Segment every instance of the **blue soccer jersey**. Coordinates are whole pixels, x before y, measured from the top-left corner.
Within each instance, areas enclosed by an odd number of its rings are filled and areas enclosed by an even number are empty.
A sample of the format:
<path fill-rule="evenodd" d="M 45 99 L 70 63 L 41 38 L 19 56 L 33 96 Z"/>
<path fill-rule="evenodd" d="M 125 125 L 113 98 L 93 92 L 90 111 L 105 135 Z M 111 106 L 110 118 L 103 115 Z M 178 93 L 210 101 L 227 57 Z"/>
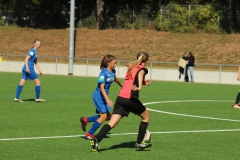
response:
<path fill-rule="evenodd" d="M 29 57 L 30 55 L 30 59 L 28 61 L 28 67 L 30 71 L 30 73 L 29 75 L 26 71 L 26 64 L 23 66 L 22 71 L 22 78 L 28 80 L 26 79 L 31 80 L 38 78 L 38 77 L 34 69 L 34 66 L 37 60 L 37 53 L 35 49 L 33 48 L 29 50 L 28 55 Z"/>
<path fill-rule="evenodd" d="M 33 48 L 28 52 L 28 56 L 30 56 L 30 59 L 28 61 L 28 66 L 30 71 L 33 70 L 34 70 L 34 65 L 37 59 L 37 53 L 35 49 Z M 26 70 L 26 65 L 25 66 L 24 64 L 23 69 Z"/>
<path fill-rule="evenodd" d="M 109 106 L 107 104 L 105 99 L 102 94 L 100 90 L 100 84 L 104 84 L 104 88 L 107 95 L 109 92 L 110 87 L 112 83 L 113 82 L 114 82 L 116 74 L 116 71 L 113 69 L 111 73 L 108 69 L 104 68 L 99 75 L 98 80 L 98 84 L 93 94 L 93 101 L 95 105 L 96 109 L 96 113 L 104 113 L 109 112 L 111 111 Z"/>
<path fill-rule="evenodd" d="M 114 82 L 115 78 L 116 74 L 115 76 L 116 72 L 114 68 L 111 73 L 108 69 L 104 68 L 99 75 L 98 80 L 98 85 L 96 89 L 98 91 L 100 91 L 100 84 L 104 84 L 104 88 L 106 93 L 108 94 L 110 86 L 111 86 L 112 82 Z"/>

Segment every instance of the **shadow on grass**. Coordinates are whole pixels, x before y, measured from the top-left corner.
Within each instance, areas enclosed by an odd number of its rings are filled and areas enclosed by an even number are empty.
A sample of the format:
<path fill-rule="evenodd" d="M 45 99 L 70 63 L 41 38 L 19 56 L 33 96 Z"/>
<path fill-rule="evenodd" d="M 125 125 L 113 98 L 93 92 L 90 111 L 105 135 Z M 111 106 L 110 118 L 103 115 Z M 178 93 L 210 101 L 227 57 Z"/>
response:
<path fill-rule="evenodd" d="M 108 148 L 102 149 L 100 146 L 100 152 L 113 149 L 126 148 L 130 148 L 135 149 L 135 147 L 136 141 L 132 141 L 128 142 L 124 142 L 116 145 L 114 145 Z M 80 138 L 87 140 L 89 139 L 85 139 L 84 136 L 80 136 Z M 103 142 L 105 138 L 111 138 L 109 136 L 105 136 L 103 140 Z M 150 151 L 148 150 L 141 150 L 144 151 Z M 107 133 L 110 134 L 112 133 Z M 96 134 L 95 136 L 97 136 Z"/>
<path fill-rule="evenodd" d="M 135 149 L 135 147 L 136 141 L 131 141 L 129 142 L 125 142 L 115 145 L 114 145 L 108 148 L 105 149 L 101 149 L 100 147 L 100 152 L 113 149 L 126 148 L 130 148 Z M 151 151 L 149 150 L 143 150 L 140 152 L 147 151 Z"/>
<path fill-rule="evenodd" d="M 35 99 L 23 99 L 23 101 L 35 101 Z"/>
<path fill-rule="evenodd" d="M 114 145 L 107 149 L 112 149 L 125 148 L 135 148 L 136 141 L 135 143 L 135 141 L 131 141 L 129 142 L 125 142 L 115 145 Z"/>

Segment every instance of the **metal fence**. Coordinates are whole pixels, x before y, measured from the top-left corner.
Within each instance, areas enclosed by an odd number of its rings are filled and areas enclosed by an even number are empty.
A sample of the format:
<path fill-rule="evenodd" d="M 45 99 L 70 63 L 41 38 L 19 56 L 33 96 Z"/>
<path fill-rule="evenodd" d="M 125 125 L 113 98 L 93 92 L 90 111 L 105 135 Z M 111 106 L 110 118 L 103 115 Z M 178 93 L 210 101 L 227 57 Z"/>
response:
<path fill-rule="evenodd" d="M 208 83 L 212 83 L 237 84 L 236 80 L 237 76 L 238 65 L 224 64 L 208 64 L 196 63 L 195 66 L 194 71 L 196 82 Z M 178 79 L 179 74 L 178 70 L 179 68 L 178 63 L 176 58 L 176 62 L 170 62 L 150 61 L 146 64 L 149 71 L 147 78 L 153 80 L 176 81 L 183 81 L 183 79 Z M 68 65 L 69 58 L 65 57 L 53 57 L 39 56 L 39 62 L 41 67 L 44 71 L 47 74 L 64 75 L 68 75 L 69 63 Z M 72 75 L 81 76 L 94 77 L 98 76 L 100 69 L 99 67 L 102 59 L 84 58 L 74 58 L 74 74 Z M 20 72 L 24 62 L 25 55 L 3 54 L 3 61 L 0 65 L 0 71 L 9 72 Z M 118 77 L 122 78 L 125 76 L 126 68 L 126 64 L 132 60 L 118 60 L 118 64 L 116 68 L 117 74 Z M 9 63 L 4 63 L 4 61 Z M 16 63 L 12 62 L 18 62 Z"/>
<path fill-rule="evenodd" d="M 155 20 L 155 15 L 153 15 L 152 7 L 148 4 L 116 4 L 112 3 L 114 4 L 106 4 L 106 23 L 105 25 L 110 28 L 123 28 L 123 23 L 129 22 L 132 26 L 130 27 L 134 28 L 134 22 L 138 21 L 141 22 L 141 27 L 146 28 L 152 28 L 152 26 Z M 77 20 L 78 26 L 84 27 L 95 28 L 96 24 L 96 4 L 94 3 L 81 3 L 77 6 L 78 10 L 76 16 L 77 16 Z M 173 12 L 167 8 L 167 5 L 160 5 L 162 6 L 157 6 L 157 12 L 158 10 L 162 17 L 168 17 L 169 13 Z M 179 5 L 183 8 L 187 8 L 185 9 L 190 12 L 195 10 L 201 6 L 205 7 L 203 6 L 205 5 Z M 223 10 L 223 8 L 218 7 L 214 10 L 218 11 Z M 220 22 L 221 17 L 220 13 L 216 21 Z M 225 13 L 226 15 L 226 10 Z"/>

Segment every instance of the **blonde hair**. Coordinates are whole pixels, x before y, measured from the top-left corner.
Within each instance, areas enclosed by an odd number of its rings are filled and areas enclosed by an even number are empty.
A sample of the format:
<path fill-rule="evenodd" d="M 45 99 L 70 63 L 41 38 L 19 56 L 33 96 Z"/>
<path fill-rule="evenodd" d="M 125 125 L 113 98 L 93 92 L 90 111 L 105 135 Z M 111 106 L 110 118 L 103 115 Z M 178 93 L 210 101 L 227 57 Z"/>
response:
<path fill-rule="evenodd" d="M 115 59 L 116 59 L 116 57 L 112 55 L 108 54 L 105 56 L 104 56 L 101 62 L 100 68 L 101 70 L 108 67 L 108 62 L 110 62 Z"/>
<path fill-rule="evenodd" d="M 132 78 L 133 74 L 134 69 L 142 63 L 145 62 L 147 62 L 149 57 L 148 53 L 144 52 L 139 52 L 137 55 L 137 61 L 131 62 L 130 62 L 126 65 L 128 68 L 128 74 L 132 75 L 131 76 Z"/>

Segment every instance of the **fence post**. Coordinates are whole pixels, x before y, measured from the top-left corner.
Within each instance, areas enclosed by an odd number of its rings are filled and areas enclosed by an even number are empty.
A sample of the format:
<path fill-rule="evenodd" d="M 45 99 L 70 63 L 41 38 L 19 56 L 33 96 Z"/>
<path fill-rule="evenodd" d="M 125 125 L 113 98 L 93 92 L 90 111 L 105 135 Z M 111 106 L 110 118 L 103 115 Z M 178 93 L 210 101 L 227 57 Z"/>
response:
<path fill-rule="evenodd" d="M 162 4 L 160 7 L 160 24 L 163 18 L 163 13 Z"/>
<path fill-rule="evenodd" d="M 135 5 L 133 3 L 133 7 L 132 18 L 132 29 L 134 29 L 134 9 Z"/>
<path fill-rule="evenodd" d="M 120 66 L 119 68 L 120 64 L 120 61 L 118 61 L 118 67 L 117 65 L 118 69 L 118 78 L 119 76 L 119 72 L 120 68 L 119 70 Z"/>
<path fill-rule="evenodd" d="M 58 57 L 56 57 L 56 74 L 57 76 L 57 72 L 58 62 Z"/>
<path fill-rule="evenodd" d="M 221 82 L 221 75 L 222 65 L 220 63 L 219 68 L 219 85 Z"/>
<path fill-rule="evenodd" d="M 190 16 L 188 16 L 188 24 L 190 24 Z M 191 5 L 189 5 L 189 13 L 191 10 Z"/>
<path fill-rule="evenodd" d="M 89 66 L 88 57 L 87 59 L 86 63 L 87 61 L 86 72 L 86 76 L 88 76 L 88 64 Z"/>
<path fill-rule="evenodd" d="M 154 62 L 151 62 L 150 65 L 150 81 L 152 78 L 152 65 L 153 67 L 152 63 Z"/>

